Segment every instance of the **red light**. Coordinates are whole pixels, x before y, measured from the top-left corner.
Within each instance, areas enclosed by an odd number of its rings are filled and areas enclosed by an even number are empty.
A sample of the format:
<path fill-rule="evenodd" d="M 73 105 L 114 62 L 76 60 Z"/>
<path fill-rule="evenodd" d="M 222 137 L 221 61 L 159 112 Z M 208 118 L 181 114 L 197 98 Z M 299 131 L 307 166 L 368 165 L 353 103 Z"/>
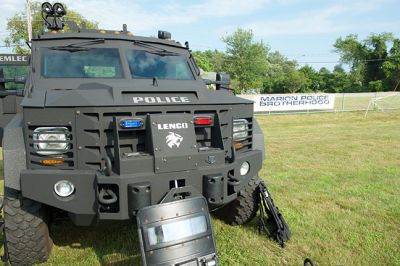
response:
<path fill-rule="evenodd" d="M 208 125 L 212 124 L 212 118 L 210 117 L 195 117 L 194 120 L 194 124 L 197 125 Z"/>

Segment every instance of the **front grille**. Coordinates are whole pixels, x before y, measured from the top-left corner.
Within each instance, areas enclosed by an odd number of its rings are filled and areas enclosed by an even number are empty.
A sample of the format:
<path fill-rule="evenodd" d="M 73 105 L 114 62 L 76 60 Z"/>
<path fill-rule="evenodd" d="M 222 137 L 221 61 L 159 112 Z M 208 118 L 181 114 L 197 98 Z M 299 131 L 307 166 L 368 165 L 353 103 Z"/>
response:
<path fill-rule="evenodd" d="M 181 113 L 197 115 L 204 114 L 212 115 L 218 118 L 214 127 L 209 128 L 203 127 L 196 128 L 196 133 L 197 143 L 199 148 L 204 147 L 225 149 L 227 156 L 231 156 L 231 146 L 232 126 L 231 128 L 232 115 L 227 108 L 217 108 L 213 110 L 207 109 L 196 110 L 178 109 L 183 107 L 171 106 L 168 111 L 162 110 L 157 110 L 158 107 L 149 107 L 153 110 L 139 110 L 135 112 L 130 111 L 132 108 L 127 108 L 118 112 L 110 112 L 106 111 L 102 112 L 85 111 L 81 111 L 77 119 L 77 135 L 81 136 L 78 140 L 79 159 L 79 169 L 89 169 L 98 170 L 104 168 L 104 157 L 110 157 L 112 164 L 116 161 L 114 151 L 119 150 L 120 154 L 134 153 L 138 153 L 150 155 L 151 151 L 146 130 L 140 130 L 118 131 L 118 149 L 115 149 L 116 141 L 116 133 L 114 129 L 114 121 L 118 121 L 122 118 L 133 117 L 145 117 L 149 114 L 177 114 Z M 219 139 L 213 138 L 218 128 L 220 133 Z"/>
<path fill-rule="evenodd" d="M 42 140 L 34 140 L 34 134 L 39 134 L 34 132 L 37 128 L 49 128 L 49 126 L 31 125 L 27 127 L 28 135 L 27 150 L 29 155 L 28 158 L 29 158 L 28 162 L 31 169 L 59 169 L 63 170 L 74 169 L 76 164 L 75 159 L 74 152 L 74 148 L 72 131 L 70 126 L 56 126 L 59 128 L 64 128 L 68 129 L 66 133 L 68 137 L 66 141 Z M 55 154 L 40 154 L 35 146 L 37 147 L 38 143 L 67 143 L 68 149 L 62 152 Z M 40 134 L 60 133 L 61 132 L 41 130 Z M 58 152 L 59 150 L 50 149 L 48 150 L 41 150 L 50 153 Z M 55 164 L 45 164 L 44 161 L 55 161 L 60 162 Z"/>

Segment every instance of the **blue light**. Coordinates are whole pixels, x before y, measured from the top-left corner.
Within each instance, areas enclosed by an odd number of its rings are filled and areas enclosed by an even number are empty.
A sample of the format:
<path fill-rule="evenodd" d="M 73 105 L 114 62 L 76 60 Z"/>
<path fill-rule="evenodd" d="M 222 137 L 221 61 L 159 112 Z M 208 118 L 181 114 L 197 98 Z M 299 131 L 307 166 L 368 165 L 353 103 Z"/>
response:
<path fill-rule="evenodd" d="M 138 119 L 134 119 L 132 120 L 122 120 L 120 123 L 121 127 L 125 129 L 128 128 L 138 128 L 142 127 L 143 123 L 142 120 Z"/>

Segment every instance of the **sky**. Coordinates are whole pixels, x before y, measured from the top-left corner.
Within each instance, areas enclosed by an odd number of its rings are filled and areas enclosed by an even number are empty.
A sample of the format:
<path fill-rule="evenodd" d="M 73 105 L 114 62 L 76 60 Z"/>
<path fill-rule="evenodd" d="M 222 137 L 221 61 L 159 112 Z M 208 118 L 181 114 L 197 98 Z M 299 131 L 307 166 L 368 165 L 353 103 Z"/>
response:
<path fill-rule="evenodd" d="M 79 12 L 89 19 L 99 22 L 99 27 L 103 29 L 122 29 L 122 24 L 126 23 L 129 30 L 138 35 L 147 36 L 156 36 L 158 30 L 166 30 L 172 33 L 172 38 L 182 43 L 189 41 L 191 50 L 226 49 L 221 37 L 231 34 L 238 28 L 252 30 L 256 41 L 262 41 L 270 46 L 272 51 L 278 51 L 290 59 L 297 60 L 301 65 L 308 64 L 317 69 L 324 67 L 331 69 L 339 62 L 339 55 L 333 51 L 333 45 L 336 39 L 351 34 L 357 34 L 361 40 L 371 33 L 393 32 L 396 37 L 400 37 L 400 18 L 399 14 L 400 4 L 399 0 L 297 0 L 211 0 L 196 1 L 188 0 L 154 0 L 150 1 L 142 0 L 86 0 L 82 1 L 64 0 L 68 7 Z M 23 10 L 25 5 L 25 0 L 0 0 L 0 53 L 12 52 L 8 49 L 3 47 L 4 39 L 7 35 L 6 24 L 6 19 Z"/>

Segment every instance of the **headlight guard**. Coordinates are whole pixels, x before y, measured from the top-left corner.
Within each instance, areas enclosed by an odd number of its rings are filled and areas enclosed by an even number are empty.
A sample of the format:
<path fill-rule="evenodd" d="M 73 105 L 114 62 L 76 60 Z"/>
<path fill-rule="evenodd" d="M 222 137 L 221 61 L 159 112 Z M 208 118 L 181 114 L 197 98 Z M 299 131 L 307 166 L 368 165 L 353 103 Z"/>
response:
<path fill-rule="evenodd" d="M 241 141 L 245 140 L 248 136 L 248 132 L 249 126 L 248 127 L 249 122 L 245 119 L 234 119 L 233 122 L 233 140 L 236 141 Z"/>
<path fill-rule="evenodd" d="M 70 135 L 69 130 L 65 127 L 39 127 L 34 130 L 33 135 L 33 147 L 36 152 L 41 155 L 56 155 L 65 153 L 69 150 L 70 146 Z"/>

